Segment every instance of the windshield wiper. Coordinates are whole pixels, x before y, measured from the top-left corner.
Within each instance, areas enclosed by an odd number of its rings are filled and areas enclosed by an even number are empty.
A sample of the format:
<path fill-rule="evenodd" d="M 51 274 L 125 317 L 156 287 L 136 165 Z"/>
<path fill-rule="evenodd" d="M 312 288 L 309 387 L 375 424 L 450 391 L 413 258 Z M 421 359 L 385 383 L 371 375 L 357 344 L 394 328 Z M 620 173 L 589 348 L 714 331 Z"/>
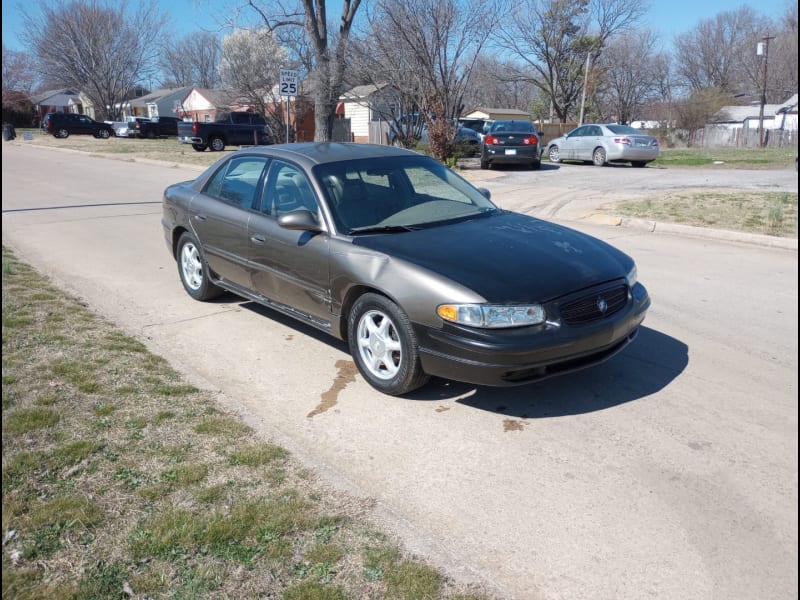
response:
<path fill-rule="evenodd" d="M 349 230 L 349 234 L 372 233 L 391 233 L 417 231 L 421 228 L 419 227 L 408 225 L 374 225 L 372 226 L 365 226 L 353 228 Z"/>

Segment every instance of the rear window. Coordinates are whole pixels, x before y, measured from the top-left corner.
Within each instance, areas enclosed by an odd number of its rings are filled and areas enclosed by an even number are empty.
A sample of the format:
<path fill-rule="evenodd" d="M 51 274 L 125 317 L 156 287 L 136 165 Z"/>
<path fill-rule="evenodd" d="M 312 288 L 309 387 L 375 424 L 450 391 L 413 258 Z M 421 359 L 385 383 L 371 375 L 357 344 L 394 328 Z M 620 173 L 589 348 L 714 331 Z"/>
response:
<path fill-rule="evenodd" d="M 636 129 L 632 127 L 624 125 L 607 125 L 606 127 L 611 131 L 616 134 L 640 134 L 644 133 L 642 130 Z"/>
<path fill-rule="evenodd" d="M 496 121 L 491 127 L 491 132 L 535 132 L 535 130 L 532 122 L 529 121 L 513 120 L 507 121 Z"/>

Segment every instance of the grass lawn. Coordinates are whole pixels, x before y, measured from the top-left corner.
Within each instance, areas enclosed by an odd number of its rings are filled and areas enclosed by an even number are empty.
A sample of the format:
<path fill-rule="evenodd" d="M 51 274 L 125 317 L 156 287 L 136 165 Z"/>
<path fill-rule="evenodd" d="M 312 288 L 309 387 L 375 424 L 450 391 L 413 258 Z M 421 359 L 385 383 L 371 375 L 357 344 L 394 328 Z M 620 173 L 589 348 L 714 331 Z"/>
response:
<path fill-rule="evenodd" d="M 369 524 L 370 500 L 347 497 L 323 484 L 282 448 L 259 436 L 237 418 L 218 409 L 212 395 L 187 383 L 167 362 L 59 290 L 4 248 L 2 267 L 2 524 L 3 530 L 2 597 L 17 600 L 196 599 L 233 600 L 267 598 L 290 600 L 399 599 L 489 600 L 483 591 L 456 585 L 435 568 L 406 554 L 390 536 Z"/>

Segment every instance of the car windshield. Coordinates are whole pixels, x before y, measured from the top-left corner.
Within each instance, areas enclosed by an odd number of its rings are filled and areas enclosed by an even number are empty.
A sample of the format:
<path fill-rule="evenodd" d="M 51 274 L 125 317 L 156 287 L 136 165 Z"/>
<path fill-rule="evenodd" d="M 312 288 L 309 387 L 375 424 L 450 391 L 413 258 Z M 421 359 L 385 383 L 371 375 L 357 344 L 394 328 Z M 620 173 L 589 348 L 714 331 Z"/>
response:
<path fill-rule="evenodd" d="M 643 134 L 644 132 L 638 129 L 625 125 L 607 125 L 606 127 L 615 134 L 623 135 L 638 134 Z"/>
<path fill-rule="evenodd" d="M 313 173 L 325 193 L 337 229 L 348 234 L 358 234 L 376 232 L 403 232 L 453 221 L 473 218 L 496 210 L 496 206 L 468 182 L 440 163 L 426 156 L 394 156 L 324 164 L 314 167 Z"/>

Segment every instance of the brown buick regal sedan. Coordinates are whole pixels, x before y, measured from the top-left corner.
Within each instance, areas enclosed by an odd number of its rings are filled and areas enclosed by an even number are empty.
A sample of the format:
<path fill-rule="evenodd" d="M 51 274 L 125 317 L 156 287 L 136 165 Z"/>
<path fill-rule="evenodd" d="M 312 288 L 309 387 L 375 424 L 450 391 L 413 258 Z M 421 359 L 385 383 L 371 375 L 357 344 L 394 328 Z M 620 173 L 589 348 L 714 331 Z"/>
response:
<path fill-rule="evenodd" d="M 366 144 L 302 143 L 244 148 L 222 158 L 194 180 L 170 185 L 163 194 L 163 231 L 185 290 L 195 300 L 209 300 L 225 290 L 259 303 L 347 341 L 355 363 L 366 381 L 384 394 L 401 395 L 423 386 L 431 375 L 487 386 L 520 385 L 601 363 L 632 342 L 651 302 L 645 288 L 638 282 L 635 263 L 629 256 L 600 240 L 568 228 L 522 214 L 502 210 L 490 201 L 488 190 L 477 189 L 452 170 L 426 156 L 399 148 Z"/>

